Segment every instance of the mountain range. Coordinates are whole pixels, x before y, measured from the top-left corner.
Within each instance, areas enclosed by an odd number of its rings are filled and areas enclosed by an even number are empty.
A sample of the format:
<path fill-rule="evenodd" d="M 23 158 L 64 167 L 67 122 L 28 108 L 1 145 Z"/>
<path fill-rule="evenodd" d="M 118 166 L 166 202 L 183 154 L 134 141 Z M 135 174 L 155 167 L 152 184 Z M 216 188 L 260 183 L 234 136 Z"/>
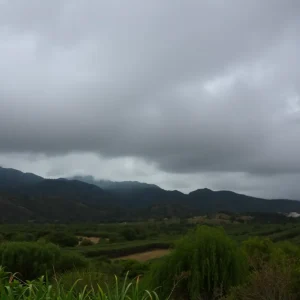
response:
<path fill-rule="evenodd" d="M 31 173 L 24 173 L 14 169 L 0 168 L 0 221 L 17 223 L 30 221 L 41 222 L 100 222 L 134 220 L 153 218 L 187 217 L 224 211 L 240 213 L 249 212 L 265 212 L 269 213 L 280 212 L 300 212 L 300 201 L 282 199 L 268 200 L 239 194 L 229 191 L 214 191 L 207 189 L 199 189 L 188 194 L 177 191 L 167 191 L 156 185 L 132 181 L 116 182 L 105 180 L 96 180 L 90 176 L 76 176 L 71 178 L 47 179 Z"/>

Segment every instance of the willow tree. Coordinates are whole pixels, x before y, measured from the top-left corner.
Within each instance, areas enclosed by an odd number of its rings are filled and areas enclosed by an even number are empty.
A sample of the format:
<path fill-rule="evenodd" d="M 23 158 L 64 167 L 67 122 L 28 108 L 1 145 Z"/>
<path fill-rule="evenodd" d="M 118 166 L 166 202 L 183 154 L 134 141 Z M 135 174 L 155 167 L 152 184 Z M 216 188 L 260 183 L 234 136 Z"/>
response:
<path fill-rule="evenodd" d="M 207 226 L 201 226 L 188 234 L 178 242 L 174 249 L 168 256 L 154 264 L 151 271 L 150 280 L 153 286 L 160 286 L 165 296 L 172 291 L 174 299 L 178 299 L 182 296 L 189 299 L 213 299 L 219 295 L 224 295 L 229 292 L 230 287 L 240 284 L 245 280 L 248 270 L 247 259 L 236 243 L 227 236 L 223 229 L 209 227 Z"/>

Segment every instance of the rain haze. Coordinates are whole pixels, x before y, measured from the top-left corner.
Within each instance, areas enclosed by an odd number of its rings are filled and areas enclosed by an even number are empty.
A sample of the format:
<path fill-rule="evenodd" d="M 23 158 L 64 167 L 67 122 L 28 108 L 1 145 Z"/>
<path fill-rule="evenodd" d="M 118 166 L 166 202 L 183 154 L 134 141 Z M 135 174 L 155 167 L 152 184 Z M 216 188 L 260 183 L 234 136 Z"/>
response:
<path fill-rule="evenodd" d="M 300 199 L 300 4 L 299 0 L 273 1 L 250 0 L 158 1 L 83 1 L 55 0 L 51 1 L 29 0 L 0 0 L 0 165 L 52 178 L 87 174 L 99 179 L 134 180 L 156 184 L 166 189 L 176 189 L 185 192 L 205 187 L 217 190 L 224 189 L 261 197 Z"/>

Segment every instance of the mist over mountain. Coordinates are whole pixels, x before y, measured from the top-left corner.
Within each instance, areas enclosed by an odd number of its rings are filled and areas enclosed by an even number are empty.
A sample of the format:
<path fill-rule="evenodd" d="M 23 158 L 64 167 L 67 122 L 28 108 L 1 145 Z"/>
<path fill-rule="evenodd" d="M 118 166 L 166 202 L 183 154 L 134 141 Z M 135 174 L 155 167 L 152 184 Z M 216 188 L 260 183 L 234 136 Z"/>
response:
<path fill-rule="evenodd" d="M 157 185 L 151 184 L 135 181 L 120 181 L 122 182 L 107 180 L 97 180 L 92 176 L 81 176 L 77 175 L 79 176 L 75 176 L 68 178 L 71 179 L 78 180 L 84 182 L 96 185 L 105 190 L 128 190 L 139 189 L 150 188 L 154 188 L 161 189 Z"/>
<path fill-rule="evenodd" d="M 215 213 L 221 211 L 227 211 L 235 213 L 260 212 L 274 213 L 281 212 L 300 212 L 300 202 L 293 200 L 269 200 L 247 196 L 229 191 L 213 191 L 207 188 L 199 189 L 187 194 L 177 191 L 167 191 L 155 185 L 145 183 L 125 181 L 117 182 L 102 180 L 97 180 L 89 176 L 80 177 L 76 176 L 70 179 L 45 179 L 37 175 L 12 169 L 0 168 L 0 222 L 26 222 L 30 220 L 37 222 L 105 222 L 146 219 L 151 218 L 190 217 L 205 214 Z"/>

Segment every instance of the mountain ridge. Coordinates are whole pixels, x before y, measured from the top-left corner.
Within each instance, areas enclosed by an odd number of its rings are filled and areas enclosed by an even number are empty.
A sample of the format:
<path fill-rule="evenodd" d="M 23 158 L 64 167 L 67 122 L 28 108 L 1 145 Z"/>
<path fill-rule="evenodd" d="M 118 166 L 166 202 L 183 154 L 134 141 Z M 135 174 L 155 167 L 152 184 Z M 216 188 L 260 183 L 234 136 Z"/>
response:
<path fill-rule="evenodd" d="M 1 186 L 10 185 L 20 185 L 39 182 L 45 178 L 32 173 L 25 173 L 21 171 L 11 168 L 4 168 L 0 166 L 0 188 Z"/>
<path fill-rule="evenodd" d="M 230 191 L 214 191 L 207 188 L 196 190 L 186 194 L 176 190 L 172 191 L 165 190 L 156 185 L 131 181 L 119 182 L 111 182 L 104 188 L 99 187 L 104 182 L 92 179 L 92 183 L 97 181 L 98 185 L 78 180 L 78 176 L 74 178 L 45 179 L 32 173 L 24 173 L 19 170 L 0 168 L 0 222 L 21 222 L 32 220 L 39 222 L 102 222 L 171 217 L 188 217 L 221 211 L 230 211 L 235 213 L 248 212 L 266 212 L 270 213 L 285 212 L 300 212 L 300 201 L 294 200 L 273 199 L 269 200 L 240 194 Z M 90 182 L 92 177 L 88 177 Z"/>
<path fill-rule="evenodd" d="M 150 184 L 142 182 L 136 181 L 114 181 L 102 179 L 97 180 L 92 176 L 84 176 L 76 175 L 68 178 L 69 179 L 73 179 L 81 181 L 99 186 L 101 188 L 109 190 L 114 189 L 122 189 L 143 188 L 157 188 L 161 189 L 160 187 L 154 184 Z"/>

